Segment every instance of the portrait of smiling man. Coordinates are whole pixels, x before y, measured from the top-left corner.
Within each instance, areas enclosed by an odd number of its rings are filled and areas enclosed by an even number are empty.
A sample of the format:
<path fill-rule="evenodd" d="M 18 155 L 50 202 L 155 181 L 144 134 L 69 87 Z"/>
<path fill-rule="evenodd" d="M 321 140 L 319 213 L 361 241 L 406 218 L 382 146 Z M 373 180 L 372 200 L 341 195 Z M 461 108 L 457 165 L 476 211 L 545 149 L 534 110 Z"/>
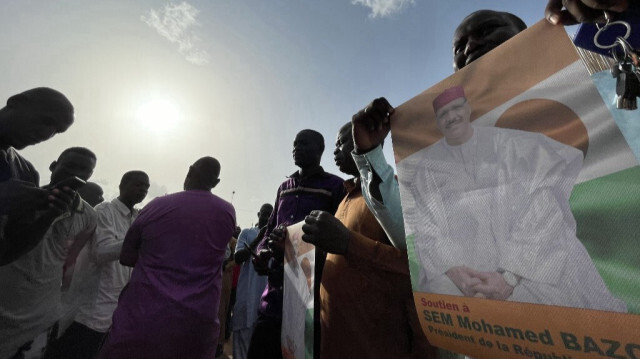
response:
<path fill-rule="evenodd" d="M 414 237 L 416 255 L 421 266 L 418 290 L 424 292 L 624 312 L 627 306 L 609 292 L 583 245 L 576 236 L 576 226 L 568 201 L 576 178 L 582 167 L 583 152 L 538 133 L 492 127 L 475 126 L 471 124 L 471 106 L 461 86 L 453 86 L 435 97 L 432 103 L 437 127 L 444 137 L 432 145 L 416 153 L 410 163 L 416 166 L 410 169 L 399 165 L 399 175 L 406 195 L 403 199 L 407 234 Z"/>

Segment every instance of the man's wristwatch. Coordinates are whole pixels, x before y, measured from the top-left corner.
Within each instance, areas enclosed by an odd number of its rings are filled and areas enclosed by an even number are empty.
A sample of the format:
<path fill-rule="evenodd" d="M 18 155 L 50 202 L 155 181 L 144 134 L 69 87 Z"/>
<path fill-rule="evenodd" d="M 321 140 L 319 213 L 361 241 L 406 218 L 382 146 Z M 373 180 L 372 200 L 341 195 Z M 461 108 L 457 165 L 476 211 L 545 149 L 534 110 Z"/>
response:
<path fill-rule="evenodd" d="M 514 287 L 518 285 L 521 278 L 513 273 L 501 268 L 499 268 L 496 272 L 500 273 L 505 281 L 509 286 Z"/>

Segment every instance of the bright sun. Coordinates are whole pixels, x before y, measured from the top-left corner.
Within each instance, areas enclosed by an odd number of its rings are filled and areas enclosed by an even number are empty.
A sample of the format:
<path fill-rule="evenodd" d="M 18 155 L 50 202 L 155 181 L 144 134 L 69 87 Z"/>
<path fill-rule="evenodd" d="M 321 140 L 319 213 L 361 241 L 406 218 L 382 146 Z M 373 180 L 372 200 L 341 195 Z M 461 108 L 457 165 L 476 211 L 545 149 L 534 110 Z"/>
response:
<path fill-rule="evenodd" d="M 164 133 L 174 128 L 180 119 L 180 113 L 177 107 L 171 101 L 155 99 L 144 104 L 138 109 L 136 115 L 137 121 L 143 125 L 144 127 L 159 133 Z"/>

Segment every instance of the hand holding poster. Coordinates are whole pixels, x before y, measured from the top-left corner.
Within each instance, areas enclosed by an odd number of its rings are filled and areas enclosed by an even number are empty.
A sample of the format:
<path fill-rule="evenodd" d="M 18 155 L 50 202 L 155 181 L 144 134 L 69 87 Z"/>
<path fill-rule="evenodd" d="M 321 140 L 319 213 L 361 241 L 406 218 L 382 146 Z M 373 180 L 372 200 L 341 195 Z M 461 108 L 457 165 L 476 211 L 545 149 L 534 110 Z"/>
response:
<path fill-rule="evenodd" d="M 543 22 L 534 26 L 395 110 L 391 121 L 416 307 L 424 330 L 431 343 L 478 358 L 549 357 L 602 357 L 615 346 L 622 357 L 640 357 L 640 317 L 625 312 L 638 313 L 638 260 L 640 252 L 626 229 L 616 227 L 616 218 L 639 212 L 640 194 L 637 189 L 638 164 L 563 31 Z M 637 196 L 634 207 L 623 206 L 616 215 L 599 209 L 602 192 L 612 199 L 631 194 Z M 610 231 L 584 231 L 595 221 Z M 622 255 L 610 246 L 626 248 Z"/>

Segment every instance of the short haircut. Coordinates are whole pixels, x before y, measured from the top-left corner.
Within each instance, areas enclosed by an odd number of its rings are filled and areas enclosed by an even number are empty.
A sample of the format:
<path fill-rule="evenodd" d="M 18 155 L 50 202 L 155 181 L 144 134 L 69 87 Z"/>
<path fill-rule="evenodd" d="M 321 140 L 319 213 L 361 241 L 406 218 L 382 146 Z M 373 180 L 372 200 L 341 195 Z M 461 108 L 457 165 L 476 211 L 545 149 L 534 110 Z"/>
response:
<path fill-rule="evenodd" d="M 79 188 L 82 189 L 84 188 L 89 189 L 99 189 L 101 193 L 103 190 L 101 186 L 95 182 L 87 181 L 86 184 Z"/>
<path fill-rule="evenodd" d="M 10 97 L 7 101 L 7 106 L 19 109 L 35 109 L 57 115 L 56 118 L 61 119 L 62 123 L 56 123 L 58 126 L 58 132 L 63 132 L 74 122 L 74 107 L 64 94 L 54 89 L 43 87 L 39 87 L 28 90 Z"/>
<path fill-rule="evenodd" d="M 147 174 L 143 171 L 137 170 L 133 170 L 125 173 L 123 175 L 120 182 L 120 185 L 126 184 L 130 182 L 139 177 L 144 177 L 148 179 L 149 178 Z"/>
<path fill-rule="evenodd" d="M 320 147 L 322 152 L 323 152 L 325 147 L 325 143 L 323 135 L 319 132 L 311 129 L 303 129 L 305 130 L 301 130 L 298 134 L 300 134 L 305 133 L 310 134 L 314 141 L 318 143 Z"/>
<path fill-rule="evenodd" d="M 272 212 L 273 210 L 273 205 L 270 204 L 270 203 L 267 203 L 263 204 L 260 208 L 261 211 L 264 208 L 269 208 L 269 211 Z"/>
<path fill-rule="evenodd" d="M 520 18 L 512 13 L 500 11 L 490 10 L 485 9 L 483 10 L 477 10 L 466 16 L 458 26 L 458 27 L 463 23 L 469 18 L 474 15 L 481 12 L 485 12 L 498 13 L 504 15 L 517 27 L 519 31 L 524 31 L 527 27 L 526 23 Z"/>
<path fill-rule="evenodd" d="M 339 133 L 341 133 L 346 130 L 349 130 L 350 133 L 352 130 L 352 125 L 351 121 L 350 121 L 346 123 L 339 129 Z"/>
<path fill-rule="evenodd" d="M 199 159 L 194 163 L 192 167 L 196 170 L 196 175 L 201 182 L 214 184 L 212 183 L 218 178 L 220 174 L 221 166 L 218 160 L 210 156 L 206 156 Z"/>
<path fill-rule="evenodd" d="M 65 149 L 58 158 L 59 162 L 63 157 L 69 153 L 74 153 L 94 159 L 94 161 L 97 161 L 97 158 L 95 154 L 90 150 L 84 147 L 73 147 Z"/>
<path fill-rule="evenodd" d="M 523 20 L 517 16 L 511 13 L 506 12 L 502 12 L 506 15 L 511 19 L 511 20 L 519 29 L 521 31 L 525 30 L 527 27 L 527 26 Z"/>

